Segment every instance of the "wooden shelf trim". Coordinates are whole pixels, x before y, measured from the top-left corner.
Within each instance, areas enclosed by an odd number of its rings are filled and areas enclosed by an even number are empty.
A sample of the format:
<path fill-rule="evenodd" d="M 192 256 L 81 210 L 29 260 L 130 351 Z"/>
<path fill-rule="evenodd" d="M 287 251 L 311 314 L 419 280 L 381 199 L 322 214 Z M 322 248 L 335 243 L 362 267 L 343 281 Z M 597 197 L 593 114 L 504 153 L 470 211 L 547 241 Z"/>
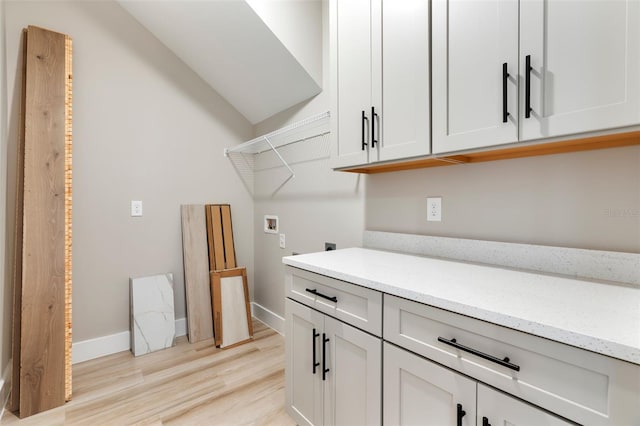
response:
<path fill-rule="evenodd" d="M 366 165 L 349 169 L 345 169 L 340 171 L 369 174 L 435 167 L 509 159 L 593 150 L 636 145 L 640 145 L 640 131 L 631 131 L 633 132 L 620 133 L 589 137 L 553 142 L 486 150 L 482 151 L 438 157 L 432 156 L 420 159 L 391 163 Z"/>

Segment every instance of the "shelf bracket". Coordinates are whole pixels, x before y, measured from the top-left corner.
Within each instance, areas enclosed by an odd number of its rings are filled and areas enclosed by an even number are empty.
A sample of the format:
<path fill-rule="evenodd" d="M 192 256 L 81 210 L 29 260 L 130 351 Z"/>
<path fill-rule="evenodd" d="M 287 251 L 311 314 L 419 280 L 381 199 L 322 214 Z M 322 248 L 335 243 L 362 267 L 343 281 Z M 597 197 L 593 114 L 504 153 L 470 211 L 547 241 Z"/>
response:
<path fill-rule="evenodd" d="M 279 152 L 274 146 L 271 142 L 268 136 L 264 135 L 266 136 L 263 136 L 264 139 L 274 152 L 285 167 L 289 170 L 290 174 L 290 175 L 285 181 L 285 182 L 295 177 L 295 173 L 289 165 L 284 159 Z"/>

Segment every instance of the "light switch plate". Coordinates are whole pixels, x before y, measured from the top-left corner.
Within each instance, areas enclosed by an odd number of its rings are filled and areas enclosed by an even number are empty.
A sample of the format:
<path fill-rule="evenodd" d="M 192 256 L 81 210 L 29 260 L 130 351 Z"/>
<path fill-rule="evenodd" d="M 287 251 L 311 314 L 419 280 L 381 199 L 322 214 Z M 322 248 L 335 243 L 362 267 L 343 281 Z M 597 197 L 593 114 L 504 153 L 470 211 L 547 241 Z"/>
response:
<path fill-rule="evenodd" d="M 142 201 L 133 201 L 132 199 L 131 204 L 131 216 L 134 217 L 138 217 L 143 216 L 143 210 Z"/>
<path fill-rule="evenodd" d="M 286 245 L 285 234 L 279 234 L 279 247 L 282 249 L 286 248 Z"/>

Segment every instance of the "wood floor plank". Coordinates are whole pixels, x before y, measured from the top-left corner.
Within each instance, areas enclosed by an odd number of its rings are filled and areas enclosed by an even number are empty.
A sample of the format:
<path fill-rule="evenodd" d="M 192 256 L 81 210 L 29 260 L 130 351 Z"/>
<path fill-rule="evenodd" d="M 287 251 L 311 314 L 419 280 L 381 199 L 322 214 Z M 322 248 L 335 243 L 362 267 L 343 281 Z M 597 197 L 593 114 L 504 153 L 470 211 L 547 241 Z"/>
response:
<path fill-rule="evenodd" d="M 139 371 L 125 371 L 118 374 L 114 374 L 104 378 L 99 378 L 95 381 L 85 382 L 85 387 L 74 382 L 74 401 L 78 403 L 94 399 L 137 386 L 142 384 L 144 380 L 142 373 Z"/>
<path fill-rule="evenodd" d="M 121 352 L 84 362 L 73 364 L 73 376 L 84 377 L 89 376 L 92 374 L 99 373 L 100 370 L 114 366 L 122 367 L 129 358 L 127 352 Z"/>
<path fill-rule="evenodd" d="M 213 319 L 210 301 L 211 297 L 209 282 L 209 261 L 207 239 L 207 225 L 204 205 L 181 205 L 183 247 L 184 279 L 186 296 L 188 331 L 189 341 L 193 343 L 212 338 L 213 334 Z"/>
<path fill-rule="evenodd" d="M 6 409 L 0 423 L 4 426 L 12 426 L 16 425 L 23 426 L 62 426 L 67 424 L 65 418 L 65 406 L 56 408 L 25 418 L 21 419 L 11 412 Z"/>
<path fill-rule="evenodd" d="M 178 339 L 176 346 L 135 358 L 129 351 L 73 365 L 74 398 L 63 406 L 22 420 L 7 411 L 0 421 L 3 425 L 29 426 L 34 425 L 153 425 L 172 424 L 181 425 L 210 424 L 260 424 L 295 425 L 284 409 L 284 338 L 260 322 L 253 320 L 255 340 L 243 345 L 228 349 L 215 348 L 213 339 L 190 345 L 185 338 Z"/>
<path fill-rule="evenodd" d="M 220 423 L 235 424 L 247 424 L 254 423 L 269 414 L 282 408 L 282 404 L 279 400 L 278 391 L 283 391 L 284 371 L 276 371 L 265 376 L 257 383 L 252 383 L 234 388 L 231 392 L 220 395 L 209 395 L 205 398 L 180 411 L 176 411 L 161 419 L 164 424 L 189 425 L 205 423 L 218 418 Z M 267 403 L 259 412 L 255 407 L 260 405 L 265 400 L 270 401 L 269 396 L 275 394 L 276 404 Z"/>
<path fill-rule="evenodd" d="M 194 371 L 187 375 L 167 374 L 160 380 L 145 381 L 139 386 L 131 387 L 109 395 L 100 400 L 96 400 L 70 407 L 66 413 L 66 420 L 71 424 L 107 424 L 136 423 L 151 417 L 164 410 L 170 410 L 178 404 L 212 390 L 223 385 L 220 381 L 216 381 L 216 373 L 209 369 Z M 153 401 L 163 400 L 164 404 L 158 405 Z"/>
<path fill-rule="evenodd" d="M 24 175 L 24 216 L 23 239 L 21 352 L 20 359 L 20 415 L 24 417 L 62 405 L 65 401 L 65 243 L 64 232 L 65 210 L 65 115 L 66 83 L 65 71 L 66 45 L 65 35 L 31 26 L 28 29 L 26 65 L 26 109 Z"/>

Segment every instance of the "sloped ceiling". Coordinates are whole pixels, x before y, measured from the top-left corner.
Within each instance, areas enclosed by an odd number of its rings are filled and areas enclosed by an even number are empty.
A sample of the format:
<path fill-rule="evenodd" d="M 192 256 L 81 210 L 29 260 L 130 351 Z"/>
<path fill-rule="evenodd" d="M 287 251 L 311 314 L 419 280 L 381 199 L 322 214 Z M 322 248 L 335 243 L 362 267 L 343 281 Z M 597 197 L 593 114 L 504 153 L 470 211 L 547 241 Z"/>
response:
<path fill-rule="evenodd" d="M 179 57 L 253 124 L 260 122 L 273 115 L 320 93 L 321 87 L 247 2 L 243 0 L 143 1 L 119 0 L 120 4 L 144 26 Z"/>

